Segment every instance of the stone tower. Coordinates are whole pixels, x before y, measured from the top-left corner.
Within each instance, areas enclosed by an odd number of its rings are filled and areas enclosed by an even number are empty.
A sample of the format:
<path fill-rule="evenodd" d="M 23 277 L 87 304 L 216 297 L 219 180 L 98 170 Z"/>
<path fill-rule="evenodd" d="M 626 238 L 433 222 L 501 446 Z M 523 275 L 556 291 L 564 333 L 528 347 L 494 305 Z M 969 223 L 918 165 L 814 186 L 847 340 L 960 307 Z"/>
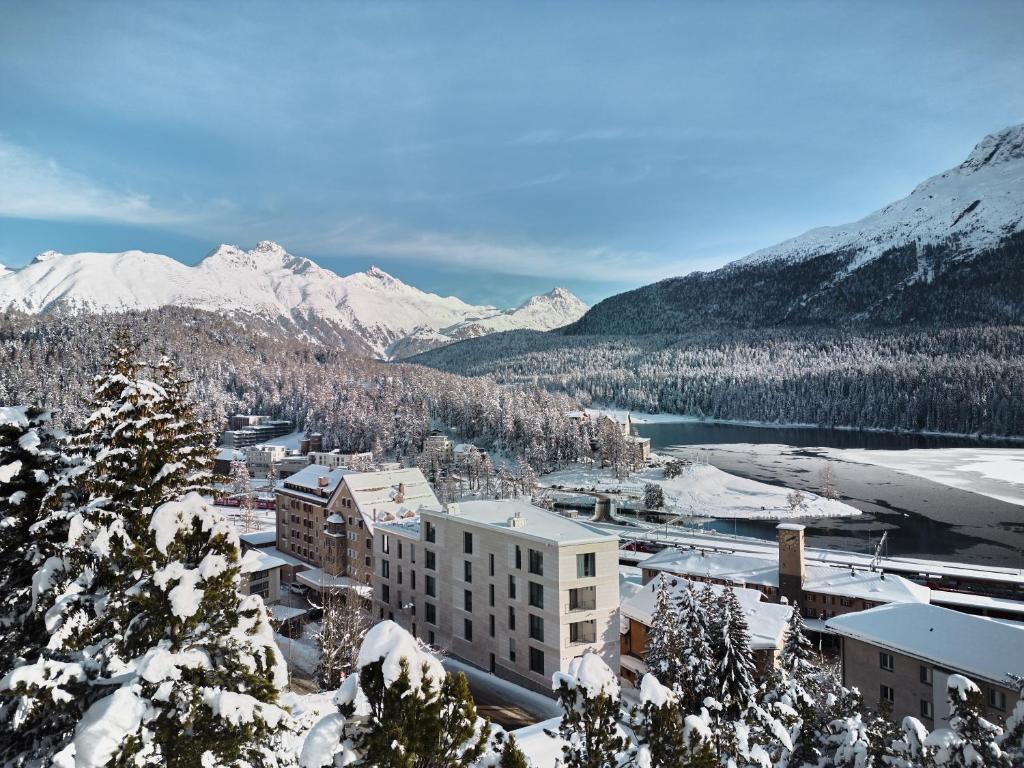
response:
<path fill-rule="evenodd" d="M 805 526 L 793 523 L 784 523 L 777 526 L 778 536 L 779 557 L 778 572 L 780 594 L 787 599 L 790 604 L 796 604 L 802 602 L 802 587 L 804 579 L 804 534 Z"/>

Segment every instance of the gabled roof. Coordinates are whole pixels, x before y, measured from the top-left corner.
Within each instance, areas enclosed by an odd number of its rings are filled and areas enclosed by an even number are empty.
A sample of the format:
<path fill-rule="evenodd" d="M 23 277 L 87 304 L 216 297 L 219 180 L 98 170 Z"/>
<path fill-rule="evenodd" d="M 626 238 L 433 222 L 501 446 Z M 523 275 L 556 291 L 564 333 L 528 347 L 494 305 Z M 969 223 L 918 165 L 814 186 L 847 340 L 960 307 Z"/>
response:
<path fill-rule="evenodd" d="M 319 504 L 323 505 L 337 489 L 342 479 L 350 471 L 344 468 L 329 469 L 321 465 L 311 464 L 277 483 L 275 487 L 277 491 L 287 494 L 304 494 L 311 497 Z"/>
<path fill-rule="evenodd" d="M 1011 624 L 922 603 L 903 603 L 886 605 L 829 619 L 826 623 L 827 629 L 842 635 L 930 661 L 942 667 L 1009 687 L 1008 673 L 1024 676 L 1024 628 Z"/>
<path fill-rule="evenodd" d="M 405 519 L 418 514 L 421 508 L 440 509 L 441 505 L 424 475 L 418 468 L 404 468 L 395 470 L 364 472 L 352 472 L 345 470 L 343 486 L 347 489 L 372 536 L 376 523 Z"/>
<path fill-rule="evenodd" d="M 642 561 L 641 567 L 646 570 L 666 571 L 671 573 L 718 580 L 740 585 L 747 584 L 778 587 L 778 559 L 769 556 L 668 548 Z M 815 564 L 805 566 L 803 589 L 809 592 L 852 598 L 858 598 L 877 603 L 904 602 L 929 602 L 931 590 L 897 575 L 869 569 L 832 566 Z"/>

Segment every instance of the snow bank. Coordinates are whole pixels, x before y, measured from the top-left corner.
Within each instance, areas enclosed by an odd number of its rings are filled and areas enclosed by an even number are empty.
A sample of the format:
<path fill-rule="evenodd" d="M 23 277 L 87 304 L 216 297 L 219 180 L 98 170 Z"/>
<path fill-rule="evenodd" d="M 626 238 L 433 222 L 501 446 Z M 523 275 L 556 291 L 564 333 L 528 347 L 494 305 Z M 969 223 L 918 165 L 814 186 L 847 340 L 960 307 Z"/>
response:
<path fill-rule="evenodd" d="M 553 690 L 557 691 L 563 683 L 571 689 L 576 688 L 582 688 L 588 697 L 595 698 L 601 695 L 607 695 L 614 699 L 618 699 L 620 691 L 618 679 L 616 675 L 598 655 L 588 651 L 583 655 L 575 658 L 570 662 L 567 673 L 557 672 L 553 675 Z"/>
<path fill-rule="evenodd" d="M 412 635 L 393 621 L 385 621 L 377 624 L 367 632 L 357 656 L 356 667 L 361 669 L 378 661 L 383 661 L 382 670 L 385 685 L 390 686 L 401 675 L 401 661 L 406 661 L 410 683 L 413 688 L 418 688 L 422 681 L 424 669 L 428 678 L 438 684 L 445 679 L 445 672 L 439 660 L 424 649 Z"/>

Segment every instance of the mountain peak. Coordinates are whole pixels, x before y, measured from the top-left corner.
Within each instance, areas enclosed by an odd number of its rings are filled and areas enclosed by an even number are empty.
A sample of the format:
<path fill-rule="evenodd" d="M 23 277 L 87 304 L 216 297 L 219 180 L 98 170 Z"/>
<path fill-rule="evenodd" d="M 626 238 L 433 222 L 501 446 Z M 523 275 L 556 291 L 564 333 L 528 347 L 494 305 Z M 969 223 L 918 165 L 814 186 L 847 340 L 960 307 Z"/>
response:
<path fill-rule="evenodd" d="M 1024 124 L 1018 124 L 988 135 L 978 143 L 965 161 L 959 166 L 960 170 L 966 173 L 971 173 L 983 167 L 997 165 L 1011 161 L 1024 159 Z"/>
<path fill-rule="evenodd" d="M 63 254 L 54 250 L 47 250 L 35 256 L 31 263 L 36 264 L 54 260 L 60 258 Z"/>
<path fill-rule="evenodd" d="M 397 279 L 375 265 L 373 265 L 364 273 L 368 276 L 379 280 L 386 281 L 390 280 L 393 281 Z"/>

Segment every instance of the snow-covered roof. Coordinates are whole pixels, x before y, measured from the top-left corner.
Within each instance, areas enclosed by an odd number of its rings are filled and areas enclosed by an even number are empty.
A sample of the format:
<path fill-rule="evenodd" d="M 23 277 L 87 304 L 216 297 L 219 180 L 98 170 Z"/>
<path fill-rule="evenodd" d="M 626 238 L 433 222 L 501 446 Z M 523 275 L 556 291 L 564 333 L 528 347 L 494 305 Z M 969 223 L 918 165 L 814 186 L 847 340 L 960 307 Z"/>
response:
<path fill-rule="evenodd" d="M 321 465 L 311 464 L 279 482 L 275 487 L 279 492 L 292 493 L 297 489 L 301 492 L 312 495 L 318 503 L 323 504 L 325 499 L 330 497 L 340 484 L 343 477 L 351 472 L 344 468 L 328 469 Z"/>
<path fill-rule="evenodd" d="M 418 468 L 403 468 L 394 470 L 365 472 L 346 472 L 344 482 L 371 535 L 377 523 L 394 521 L 414 516 L 423 508 L 440 509 L 441 505 L 424 475 Z M 404 485 L 404 494 L 399 493 L 399 485 Z"/>
<path fill-rule="evenodd" d="M 226 447 L 223 447 L 218 449 L 215 459 L 221 461 L 235 461 L 233 460 L 243 461 L 246 459 L 246 455 L 244 451 L 239 450 Z"/>
<path fill-rule="evenodd" d="M 282 559 L 269 554 L 265 550 L 259 549 L 254 549 L 246 552 L 243 556 L 241 562 L 241 569 L 243 573 L 251 573 L 266 570 L 271 570 L 285 566 L 287 563 Z"/>
<path fill-rule="evenodd" d="M 449 506 L 449 513 L 436 513 L 440 516 L 448 516 L 459 521 L 500 529 L 528 538 L 559 544 L 569 544 L 602 541 L 618 542 L 616 536 L 600 530 L 584 522 L 543 509 L 523 500 L 515 499 L 497 500 L 472 500 Z M 519 527 L 512 527 L 508 521 L 515 516 L 520 519 Z"/>
<path fill-rule="evenodd" d="M 276 529 L 270 527 L 269 529 L 239 534 L 240 541 L 253 547 L 260 547 L 274 544 L 276 540 Z"/>
<path fill-rule="evenodd" d="M 778 560 L 770 554 L 743 554 L 667 548 L 643 561 L 642 567 L 646 569 L 718 580 L 730 583 L 778 587 Z M 805 566 L 803 589 L 809 592 L 852 598 L 859 598 L 873 602 L 929 602 L 931 590 L 895 574 L 865 569 L 814 564 Z"/>
<path fill-rule="evenodd" d="M 372 595 L 372 586 L 361 584 L 348 576 L 332 576 L 325 573 L 321 568 L 310 568 L 296 574 L 297 581 L 318 591 L 324 588 L 336 588 L 351 589 L 361 595 L 368 597 Z"/>
<path fill-rule="evenodd" d="M 793 607 L 765 601 L 760 591 L 739 587 L 732 587 L 742 608 L 749 627 L 751 639 L 751 647 L 755 650 L 778 649 L 782 647 L 787 625 L 792 612 Z M 660 579 L 655 578 L 640 590 L 622 600 L 620 609 L 622 614 L 648 626 L 652 626 L 656 603 L 656 594 Z M 681 578 L 670 580 L 671 592 L 674 596 L 693 583 Z M 721 594 L 727 587 L 719 585 L 710 585 L 715 594 Z"/>
<path fill-rule="evenodd" d="M 287 565 L 295 567 L 308 567 L 305 562 L 295 557 L 280 550 L 276 546 L 259 547 L 259 552 L 283 561 Z"/>
<path fill-rule="evenodd" d="M 383 523 L 378 523 L 376 529 L 385 532 L 413 539 L 419 540 L 420 536 L 421 521 L 418 516 L 410 518 Z"/>
<path fill-rule="evenodd" d="M 1007 674 L 1024 675 L 1024 629 L 1014 625 L 936 606 L 916 603 L 886 605 L 829 619 L 825 625 L 833 632 L 933 662 L 945 668 L 1002 685 L 1008 685 Z"/>
<path fill-rule="evenodd" d="M 515 737 L 517 744 L 527 759 L 532 768 L 556 768 L 564 757 L 562 749 L 565 743 L 558 731 L 561 718 L 556 717 L 511 732 Z M 616 724 L 616 730 L 620 736 L 628 739 L 628 735 L 620 724 Z M 625 760 L 626 756 L 622 754 L 622 760 L 616 761 L 618 765 Z"/>
<path fill-rule="evenodd" d="M 308 612 L 310 608 L 304 608 L 288 606 L 280 604 L 276 604 L 268 606 L 273 618 L 278 621 L 284 621 L 301 616 Z"/>
<path fill-rule="evenodd" d="M 931 590 L 931 602 L 936 605 L 993 610 L 1020 615 L 1024 618 L 1024 602 L 1015 600 L 968 593 Z"/>

